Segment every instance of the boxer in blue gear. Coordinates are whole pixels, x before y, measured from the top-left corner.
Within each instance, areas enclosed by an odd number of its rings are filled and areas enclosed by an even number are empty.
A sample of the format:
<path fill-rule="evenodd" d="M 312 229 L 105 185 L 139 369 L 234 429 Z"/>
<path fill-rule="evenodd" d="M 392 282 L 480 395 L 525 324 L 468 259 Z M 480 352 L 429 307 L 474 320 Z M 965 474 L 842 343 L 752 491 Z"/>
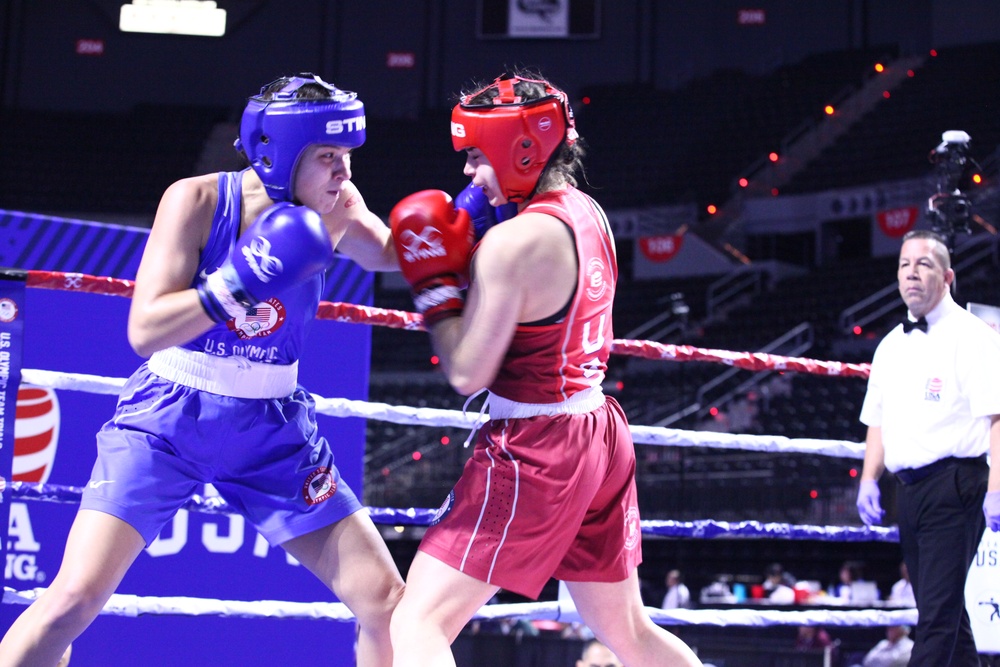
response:
<path fill-rule="evenodd" d="M 313 397 L 297 382 L 297 366 L 305 335 L 315 315 L 334 247 L 370 271 L 399 269 L 388 228 L 367 207 L 351 179 L 350 153 L 365 140 L 364 108 L 354 93 L 339 90 L 311 73 L 277 80 L 248 101 L 236 146 L 250 159 L 250 169 L 185 178 L 171 185 L 163 194 L 137 275 L 128 324 L 129 341 L 137 353 L 150 358 L 126 381 L 113 418 L 97 433 L 98 457 L 67 541 L 63 564 L 45 593 L 18 617 L 0 643 L 0 665 L 53 664 L 96 617 L 141 551 L 194 493 L 202 493 L 209 483 L 272 544 L 279 545 L 322 580 L 355 615 L 359 625 L 357 665 L 389 667 L 393 658 L 387 628 L 404 585 L 388 550 L 367 513 L 337 471 L 330 443 L 318 433 Z"/>

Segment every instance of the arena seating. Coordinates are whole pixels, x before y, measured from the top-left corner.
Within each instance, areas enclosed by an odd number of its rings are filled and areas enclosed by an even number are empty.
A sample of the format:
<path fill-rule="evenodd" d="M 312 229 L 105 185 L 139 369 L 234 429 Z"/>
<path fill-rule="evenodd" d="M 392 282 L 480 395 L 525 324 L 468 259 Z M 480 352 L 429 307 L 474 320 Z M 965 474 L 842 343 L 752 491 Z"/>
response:
<path fill-rule="evenodd" d="M 96 112 L 92 113 L 6 109 L 0 110 L 0 123 L 11 130 L 0 146 L 0 179 L 5 184 L 0 193 L 0 208 L 53 214 L 126 214 L 149 223 L 164 190 L 175 180 L 192 175 L 203 145 L 214 125 L 226 118 L 227 110 L 203 107 L 158 105 L 139 107 L 127 113 Z"/>
<path fill-rule="evenodd" d="M 963 130 L 971 134 L 974 153 L 988 155 L 1000 144 L 1000 116 L 995 112 L 1000 104 L 1000 89 L 984 82 L 996 80 L 1000 73 L 1000 45 L 994 43 L 950 47 L 942 50 L 894 91 L 889 97 L 782 189 L 785 194 L 841 188 L 898 179 L 919 178 L 929 172 L 927 153 L 941 142 L 941 132 L 947 130 Z"/>

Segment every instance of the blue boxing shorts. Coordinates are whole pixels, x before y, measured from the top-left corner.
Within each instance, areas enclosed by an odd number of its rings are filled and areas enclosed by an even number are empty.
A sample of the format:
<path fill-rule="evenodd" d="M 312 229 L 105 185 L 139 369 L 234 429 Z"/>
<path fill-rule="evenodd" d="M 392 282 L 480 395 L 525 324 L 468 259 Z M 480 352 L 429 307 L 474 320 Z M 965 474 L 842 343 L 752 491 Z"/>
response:
<path fill-rule="evenodd" d="M 165 380 L 143 365 L 129 378 L 122 391 L 114 417 L 97 434 L 98 457 L 80 503 L 81 509 L 97 510 L 121 519 L 137 529 L 148 546 L 194 493 L 203 493 L 205 484 L 211 483 L 234 512 L 243 516 L 274 546 L 339 521 L 363 507 L 337 470 L 329 442 L 318 434 L 314 399 L 301 385 L 285 398 L 238 398 L 210 393 Z"/>

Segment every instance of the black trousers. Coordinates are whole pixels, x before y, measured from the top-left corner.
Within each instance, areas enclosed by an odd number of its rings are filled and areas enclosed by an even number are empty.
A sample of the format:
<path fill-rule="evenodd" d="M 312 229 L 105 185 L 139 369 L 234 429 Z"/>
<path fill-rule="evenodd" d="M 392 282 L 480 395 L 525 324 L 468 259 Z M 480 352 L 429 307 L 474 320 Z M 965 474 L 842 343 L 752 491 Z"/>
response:
<path fill-rule="evenodd" d="M 980 664 L 972 633 L 964 595 L 967 576 L 985 529 L 982 506 L 987 486 L 989 467 L 982 459 L 968 459 L 913 484 L 900 484 L 898 489 L 900 541 L 904 560 L 910 575 L 919 615 L 909 667 L 975 667 Z"/>

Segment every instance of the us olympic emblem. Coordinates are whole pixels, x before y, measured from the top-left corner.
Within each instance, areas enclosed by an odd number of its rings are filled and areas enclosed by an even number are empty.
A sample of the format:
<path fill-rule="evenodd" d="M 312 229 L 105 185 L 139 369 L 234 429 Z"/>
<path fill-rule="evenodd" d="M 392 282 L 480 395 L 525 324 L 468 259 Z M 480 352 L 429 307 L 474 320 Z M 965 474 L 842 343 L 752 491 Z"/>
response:
<path fill-rule="evenodd" d="M 0 298 L 0 322 L 9 323 L 15 320 L 18 314 L 18 308 L 16 303 L 12 300 L 8 298 Z"/>
<path fill-rule="evenodd" d="M 232 331 L 242 340 L 267 337 L 280 329 L 286 319 L 286 310 L 282 302 L 275 297 L 271 297 L 266 301 L 260 303 L 249 309 L 243 314 L 227 321 L 227 327 Z"/>
<path fill-rule="evenodd" d="M 334 495 L 337 489 L 337 485 L 331 470 L 325 467 L 320 467 L 312 472 L 306 479 L 303 485 L 302 491 L 304 499 L 308 505 L 315 505 L 328 499 Z"/>

